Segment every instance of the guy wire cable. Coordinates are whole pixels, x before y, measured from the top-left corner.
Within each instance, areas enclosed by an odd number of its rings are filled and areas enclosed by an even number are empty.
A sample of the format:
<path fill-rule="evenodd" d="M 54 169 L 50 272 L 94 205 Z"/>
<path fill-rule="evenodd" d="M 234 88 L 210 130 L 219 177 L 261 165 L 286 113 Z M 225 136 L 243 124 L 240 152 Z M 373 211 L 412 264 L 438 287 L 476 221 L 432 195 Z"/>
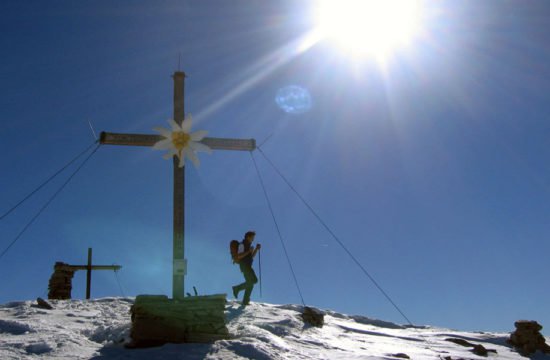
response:
<path fill-rule="evenodd" d="M 259 146 L 257 149 L 273 168 L 310 211 L 317 219 L 322 225 L 351 258 L 355 263 L 362 271 L 372 282 L 385 297 L 401 315 L 408 323 L 409 325 L 414 326 L 413 324 L 403 312 L 391 298 L 370 274 L 347 248 L 328 226 L 298 192 L 290 183 L 273 163 L 265 154 Z"/>
<path fill-rule="evenodd" d="M 118 276 L 118 270 L 113 270 L 114 272 L 115 278 L 117 282 L 119 289 L 123 297 L 127 297 L 126 296 L 123 290 L 120 280 Z"/>
<path fill-rule="evenodd" d="M 269 198 L 262 178 L 258 167 L 252 152 L 250 152 L 251 157 L 255 167 L 264 194 L 273 220 L 278 233 L 279 238 L 281 242 L 285 255 L 291 271 L 294 281 L 300 297 L 302 304 L 306 306 L 297 278 L 290 259 L 277 222 L 274 213 L 271 203 Z"/>
<path fill-rule="evenodd" d="M 15 238 L 0 255 L 0 260 L 8 251 L 18 240 L 22 235 L 31 225 L 42 213 L 48 206 L 59 194 L 80 170 L 96 152 L 102 144 L 99 144 L 86 158 L 61 186 L 47 201 L 44 205 L 35 215 L 25 226 Z"/>
<path fill-rule="evenodd" d="M 41 184 L 37 188 L 32 191 L 19 202 L 0 217 L 0 221 L 12 212 L 48 183 L 56 177 L 84 154 L 90 150 L 98 141 L 95 141 L 66 164 Z"/>

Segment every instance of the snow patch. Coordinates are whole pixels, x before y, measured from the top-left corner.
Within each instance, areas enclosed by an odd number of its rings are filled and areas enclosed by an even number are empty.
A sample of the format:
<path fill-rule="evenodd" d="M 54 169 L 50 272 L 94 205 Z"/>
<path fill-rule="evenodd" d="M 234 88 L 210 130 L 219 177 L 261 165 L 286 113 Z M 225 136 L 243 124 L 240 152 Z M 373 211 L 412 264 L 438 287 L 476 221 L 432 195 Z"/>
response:
<path fill-rule="evenodd" d="M 118 344 L 126 341 L 130 341 L 130 333 L 131 327 L 130 323 L 126 324 L 109 326 L 100 326 L 96 329 L 93 332 L 89 337 L 90 340 L 101 344 L 110 343 Z"/>
<path fill-rule="evenodd" d="M 25 348 L 25 349 L 28 354 L 32 354 L 39 355 L 44 354 L 50 352 L 54 350 L 56 346 L 54 344 L 53 346 L 47 342 L 43 341 L 39 342 L 33 343 L 32 344 L 28 344 Z"/>
<path fill-rule="evenodd" d="M 16 321 L 8 320 L 1 320 L 0 318 L 0 333 L 8 333 L 14 335 L 20 335 L 31 332 L 35 332 L 34 331 L 31 326 L 27 325 L 27 324 Z"/>
<path fill-rule="evenodd" d="M 252 341 L 245 341 L 237 341 L 229 342 L 226 347 L 228 351 L 229 350 L 239 357 L 249 359 L 262 360 L 283 359 L 278 353 L 274 358 L 273 356 L 273 352 L 269 351 L 268 347 L 262 344 Z"/>

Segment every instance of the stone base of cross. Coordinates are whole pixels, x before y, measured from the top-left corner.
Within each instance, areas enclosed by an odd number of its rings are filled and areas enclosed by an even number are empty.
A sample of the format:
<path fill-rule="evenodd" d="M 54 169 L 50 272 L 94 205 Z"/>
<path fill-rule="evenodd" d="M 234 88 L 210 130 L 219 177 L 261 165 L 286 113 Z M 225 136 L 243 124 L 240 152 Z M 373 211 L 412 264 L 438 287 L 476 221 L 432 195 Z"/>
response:
<path fill-rule="evenodd" d="M 204 296 L 190 296 L 180 300 L 173 300 L 161 295 L 138 295 L 131 309 L 132 325 L 130 334 L 133 341 L 125 346 L 130 348 L 157 346 L 167 343 L 211 343 L 217 340 L 229 338 L 229 332 L 225 323 L 226 294 Z"/>
<path fill-rule="evenodd" d="M 185 290 L 184 285 L 184 278 L 186 274 L 187 268 L 184 250 L 184 227 L 185 221 L 184 209 L 185 177 L 184 167 L 180 168 L 178 160 L 174 155 L 173 168 L 174 179 L 173 190 L 173 280 L 172 293 L 174 301 L 184 299 Z M 119 145 L 142 146 L 152 146 L 164 138 L 160 135 L 136 134 L 125 134 L 101 132 L 100 144 Z M 254 139 L 238 139 L 216 138 L 207 137 L 199 141 L 214 150 L 229 150 L 252 151 L 257 147 Z M 184 109 L 184 86 L 185 72 L 175 72 L 173 76 L 174 82 L 174 119 L 178 125 L 182 124 L 185 116 Z"/>

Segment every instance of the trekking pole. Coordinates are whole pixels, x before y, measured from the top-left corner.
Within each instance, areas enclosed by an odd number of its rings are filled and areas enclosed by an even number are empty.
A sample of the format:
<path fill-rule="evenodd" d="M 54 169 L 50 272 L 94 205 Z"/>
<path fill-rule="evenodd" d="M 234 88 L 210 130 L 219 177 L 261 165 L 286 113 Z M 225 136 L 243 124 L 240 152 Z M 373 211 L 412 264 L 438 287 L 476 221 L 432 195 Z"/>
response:
<path fill-rule="evenodd" d="M 262 279 L 261 262 L 261 250 L 258 254 L 258 259 L 259 273 L 260 291 L 260 297 L 262 297 Z"/>

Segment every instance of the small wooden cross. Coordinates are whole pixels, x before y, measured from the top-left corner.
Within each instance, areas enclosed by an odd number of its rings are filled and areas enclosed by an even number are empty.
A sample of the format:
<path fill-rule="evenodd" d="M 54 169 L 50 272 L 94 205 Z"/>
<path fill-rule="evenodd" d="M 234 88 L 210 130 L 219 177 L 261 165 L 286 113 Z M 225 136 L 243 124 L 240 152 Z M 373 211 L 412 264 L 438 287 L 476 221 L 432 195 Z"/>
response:
<path fill-rule="evenodd" d="M 178 168 L 178 159 L 174 155 L 173 164 L 174 184 L 173 195 L 173 299 L 183 299 L 184 295 L 184 277 L 186 274 L 186 260 L 184 254 L 184 195 L 185 191 L 184 172 L 184 168 Z M 100 144 L 119 145 L 144 146 L 152 146 L 157 142 L 164 138 L 160 135 L 134 134 L 123 134 L 102 132 L 100 138 Z M 255 139 L 235 139 L 207 137 L 200 141 L 214 150 L 230 150 L 253 151 L 256 147 Z M 174 81 L 174 119 L 180 126 L 184 119 L 184 85 L 185 73 L 179 71 L 174 73 L 173 77 Z"/>
<path fill-rule="evenodd" d="M 82 270 L 86 270 L 87 274 L 86 289 L 86 299 L 90 299 L 91 293 L 91 280 L 92 270 L 112 270 L 116 271 L 120 270 L 122 266 L 118 265 L 92 265 L 92 248 L 88 248 L 88 260 L 87 265 L 69 265 L 61 262 L 57 262 L 54 267 L 54 272 L 51 277 L 49 286 L 50 288 L 48 299 L 71 299 L 72 279 L 75 271 Z"/>

